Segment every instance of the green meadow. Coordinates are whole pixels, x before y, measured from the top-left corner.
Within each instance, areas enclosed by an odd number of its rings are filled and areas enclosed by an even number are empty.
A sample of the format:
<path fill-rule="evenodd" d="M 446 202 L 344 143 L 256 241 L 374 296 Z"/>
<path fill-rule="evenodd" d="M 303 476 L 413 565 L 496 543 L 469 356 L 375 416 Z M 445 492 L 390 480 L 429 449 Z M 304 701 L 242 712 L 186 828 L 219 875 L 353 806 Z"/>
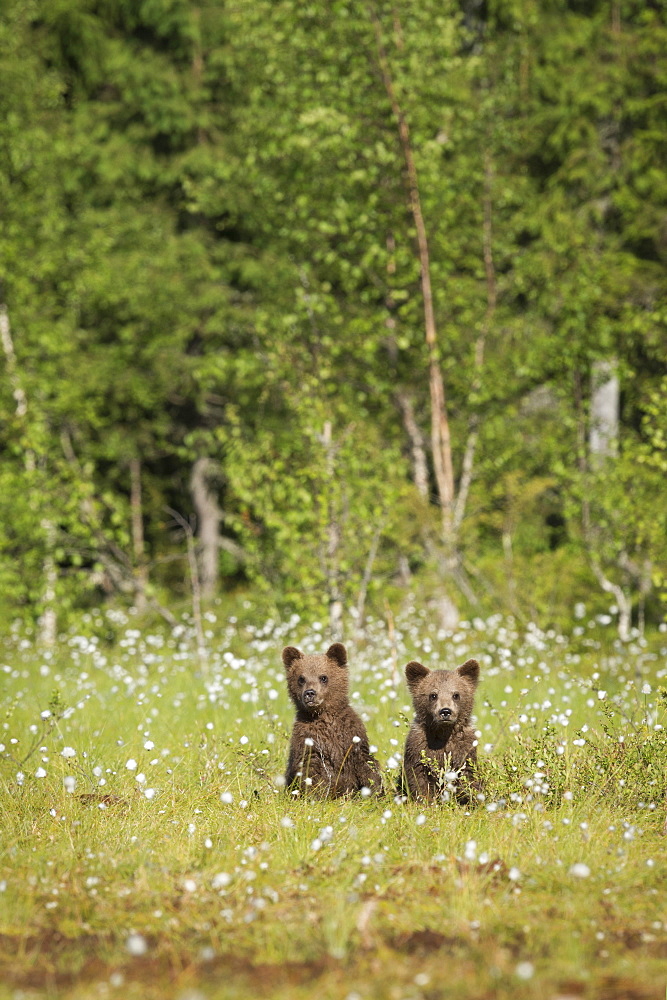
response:
<path fill-rule="evenodd" d="M 0 998 L 103 997 L 191 1000 L 244 997 L 418 1000 L 504 998 L 658 1000 L 667 985 L 666 717 L 667 633 L 619 642 L 605 617 L 577 620 L 568 636 L 497 618 L 467 622 L 448 634 L 413 609 L 407 609 L 390 639 L 383 621 L 371 621 L 364 635 L 348 636 L 352 702 L 362 714 L 390 789 L 383 798 L 330 801 L 294 800 L 281 785 L 292 714 L 279 653 L 287 642 L 313 652 L 327 647 L 323 626 L 298 620 L 256 622 L 247 606 L 235 618 L 208 613 L 204 656 L 188 619 L 171 630 L 149 629 L 119 611 L 93 612 L 77 634 L 60 635 L 56 650 L 44 653 L 18 625 L 2 647 L 0 794 Z M 474 654 L 483 666 L 475 713 L 485 794 L 474 808 L 402 802 L 393 791 L 411 708 L 402 670 L 409 658 L 452 668 Z"/>

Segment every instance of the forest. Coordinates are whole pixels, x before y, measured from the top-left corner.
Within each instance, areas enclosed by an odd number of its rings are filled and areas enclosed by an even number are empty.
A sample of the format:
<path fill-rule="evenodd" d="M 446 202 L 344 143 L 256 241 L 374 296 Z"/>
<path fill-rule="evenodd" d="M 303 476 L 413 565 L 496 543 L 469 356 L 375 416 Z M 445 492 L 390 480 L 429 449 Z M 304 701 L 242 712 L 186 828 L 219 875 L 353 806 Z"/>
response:
<path fill-rule="evenodd" d="M 613 618 L 621 639 L 663 620 L 667 595 L 667 134 L 667 22 L 663 0 L 210 0 L 2 0 L 0 20 L 0 619 L 37 625 L 45 642 L 85 609 L 116 603 L 173 622 L 175 612 L 248 595 L 281 613 L 321 617 L 333 636 L 374 610 L 389 617 L 411 598 L 452 629 L 463 615 L 501 613 L 559 628 L 580 610 Z"/>

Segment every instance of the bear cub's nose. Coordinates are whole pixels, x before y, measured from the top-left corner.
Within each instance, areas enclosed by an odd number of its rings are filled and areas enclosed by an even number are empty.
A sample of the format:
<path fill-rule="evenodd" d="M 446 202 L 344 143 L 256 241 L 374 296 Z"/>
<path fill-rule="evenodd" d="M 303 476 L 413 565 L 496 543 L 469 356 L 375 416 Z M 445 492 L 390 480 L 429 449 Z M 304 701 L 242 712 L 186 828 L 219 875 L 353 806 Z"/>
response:
<path fill-rule="evenodd" d="M 443 708 L 439 710 L 439 715 L 441 719 L 448 719 L 452 714 L 452 710 L 449 708 Z"/>
<path fill-rule="evenodd" d="M 316 693 L 314 689 L 308 689 L 304 692 L 303 697 L 304 701 L 308 702 L 312 702 L 316 697 Z"/>

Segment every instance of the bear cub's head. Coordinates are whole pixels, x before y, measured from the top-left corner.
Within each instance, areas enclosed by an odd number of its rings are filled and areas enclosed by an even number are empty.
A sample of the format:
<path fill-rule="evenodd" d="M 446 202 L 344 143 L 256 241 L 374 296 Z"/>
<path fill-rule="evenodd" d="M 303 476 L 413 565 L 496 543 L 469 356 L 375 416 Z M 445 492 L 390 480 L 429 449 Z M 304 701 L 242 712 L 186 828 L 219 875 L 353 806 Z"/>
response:
<path fill-rule="evenodd" d="M 286 671 L 289 694 L 298 710 L 310 716 L 317 716 L 325 710 L 330 711 L 346 705 L 348 688 L 347 654 L 344 646 L 340 643 L 333 643 L 324 655 L 306 655 L 295 647 L 288 646 L 283 649 L 282 658 Z"/>
<path fill-rule="evenodd" d="M 444 669 L 430 670 L 419 662 L 413 661 L 407 664 L 405 671 L 408 685 L 413 701 L 417 720 L 428 729 L 447 731 L 455 727 L 460 728 L 468 724 L 472 712 L 475 691 L 478 683 L 480 669 L 478 661 L 470 659 L 452 672 Z"/>

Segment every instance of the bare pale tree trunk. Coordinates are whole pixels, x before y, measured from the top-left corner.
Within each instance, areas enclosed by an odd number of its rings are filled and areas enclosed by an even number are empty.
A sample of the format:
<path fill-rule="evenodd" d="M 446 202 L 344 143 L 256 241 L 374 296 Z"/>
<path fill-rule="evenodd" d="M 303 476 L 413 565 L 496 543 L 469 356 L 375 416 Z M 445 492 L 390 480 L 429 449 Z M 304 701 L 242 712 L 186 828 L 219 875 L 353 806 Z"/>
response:
<path fill-rule="evenodd" d="M 8 375 L 16 404 L 16 415 L 20 418 L 26 418 L 28 410 L 27 398 L 20 379 L 7 308 L 5 304 L 0 304 L 0 338 L 5 356 Z M 35 466 L 34 454 L 30 452 L 25 459 L 26 467 L 31 471 Z"/>
<path fill-rule="evenodd" d="M 631 599 L 621 586 L 609 580 L 603 571 L 597 559 L 591 553 L 590 558 L 591 567 L 599 585 L 604 592 L 613 595 L 618 608 L 618 633 L 621 640 L 626 641 L 630 638 L 631 624 L 631 612 L 632 606 Z"/>
<path fill-rule="evenodd" d="M 57 634 L 56 596 L 57 574 L 57 568 L 54 556 L 55 546 L 55 528 L 53 523 L 50 519 L 44 518 L 41 523 L 46 543 L 46 550 L 42 566 L 43 581 L 42 600 L 43 611 L 40 617 L 40 640 L 44 646 L 50 647 L 55 645 Z"/>
<path fill-rule="evenodd" d="M 137 609 L 140 613 L 144 612 L 147 606 L 146 593 L 148 582 L 148 570 L 145 560 L 145 544 L 143 524 L 143 511 L 142 500 L 141 461 L 137 456 L 129 460 L 131 493 L 130 499 L 132 536 L 136 582 L 136 592 L 135 601 Z"/>
<path fill-rule="evenodd" d="M 194 534 L 190 523 L 176 511 L 171 508 L 166 508 L 167 512 L 171 515 L 184 532 L 191 587 L 193 619 L 197 641 L 197 650 L 200 666 L 204 675 L 209 673 L 208 653 L 204 633 L 201 606 L 201 591 L 195 547 Z"/>
<path fill-rule="evenodd" d="M 326 562 L 326 573 L 329 613 L 330 631 L 333 638 L 338 639 L 342 638 L 342 624 L 343 604 L 340 586 L 339 555 L 341 532 L 338 513 L 330 494 L 327 499 L 328 504 Z M 333 441 L 331 421 L 325 421 L 320 440 L 324 448 L 327 478 L 330 483 L 334 482 L 337 447 Z"/>
<path fill-rule="evenodd" d="M 395 626 L 394 617 L 389 604 L 385 598 L 385 614 L 391 650 L 392 674 L 392 684 L 397 687 L 400 678 L 398 666 L 398 659 Z"/>
<path fill-rule="evenodd" d="M 605 573 L 595 551 L 595 533 L 588 496 L 584 485 L 582 500 L 582 533 L 591 569 L 599 585 L 604 592 L 614 596 L 618 609 L 618 634 L 622 641 L 626 641 L 630 638 L 631 624 L 631 599 L 622 587 L 609 579 Z M 589 430 L 589 450 L 587 450 L 586 433 L 583 412 L 583 403 L 581 382 L 578 372 L 575 376 L 575 405 L 577 413 L 578 461 L 580 472 L 584 481 L 589 471 L 589 453 L 592 460 L 599 461 L 604 458 L 600 451 L 593 452 L 591 447 L 593 443 L 592 424 Z M 595 440 L 596 447 L 615 447 L 616 433 L 602 440 Z M 608 431 L 611 425 L 607 421 L 606 426 Z M 603 380 L 603 386 L 610 380 Z M 591 406 L 592 410 L 594 405 L 592 399 Z"/>
<path fill-rule="evenodd" d="M 444 383 L 440 366 L 430 267 L 430 258 L 427 235 L 422 209 L 418 179 L 407 118 L 399 102 L 382 36 L 382 28 L 374 7 L 369 7 L 369 15 L 375 31 L 378 63 L 385 89 L 397 124 L 399 140 L 405 163 L 408 203 L 416 230 L 423 304 L 425 337 L 429 361 L 429 388 L 431 404 L 431 444 L 436 482 L 442 513 L 442 526 L 445 543 L 450 547 L 453 543 L 453 507 L 455 492 L 451 440 Z M 394 28 L 399 37 L 403 34 L 397 14 L 394 19 Z"/>
<path fill-rule="evenodd" d="M 218 504 L 216 495 L 211 485 L 211 477 L 214 470 L 213 463 L 206 457 L 200 457 L 194 462 L 190 482 L 190 488 L 197 516 L 198 528 L 198 560 L 203 600 L 210 600 L 216 595 L 219 579 L 219 551 L 221 546 L 220 525 L 222 514 Z"/>
<path fill-rule="evenodd" d="M 606 459 L 617 455 L 619 423 L 619 384 L 616 360 L 597 360 L 592 365 L 589 440 L 589 450 L 592 464 L 598 465 Z"/>
<path fill-rule="evenodd" d="M 55 526 L 49 518 L 42 518 L 41 523 L 45 541 L 45 554 L 42 567 L 43 586 L 41 603 L 43 610 L 40 619 L 40 642 L 46 646 L 53 646 L 56 640 L 57 620 L 55 606 L 56 596 L 57 568 L 54 555 L 55 545 Z M 0 339 L 5 357 L 8 375 L 16 404 L 16 414 L 23 422 L 28 420 L 28 401 L 19 372 L 7 307 L 3 302 L 0 306 Z M 31 448 L 27 448 L 24 454 L 24 463 L 26 472 L 33 473 L 38 465 L 35 453 Z"/>
<path fill-rule="evenodd" d="M 405 390 L 398 394 L 397 398 L 403 417 L 404 426 L 410 442 L 414 484 L 420 496 L 426 501 L 429 496 L 428 469 L 424 437 L 415 417 L 413 404 L 410 396 Z"/>

